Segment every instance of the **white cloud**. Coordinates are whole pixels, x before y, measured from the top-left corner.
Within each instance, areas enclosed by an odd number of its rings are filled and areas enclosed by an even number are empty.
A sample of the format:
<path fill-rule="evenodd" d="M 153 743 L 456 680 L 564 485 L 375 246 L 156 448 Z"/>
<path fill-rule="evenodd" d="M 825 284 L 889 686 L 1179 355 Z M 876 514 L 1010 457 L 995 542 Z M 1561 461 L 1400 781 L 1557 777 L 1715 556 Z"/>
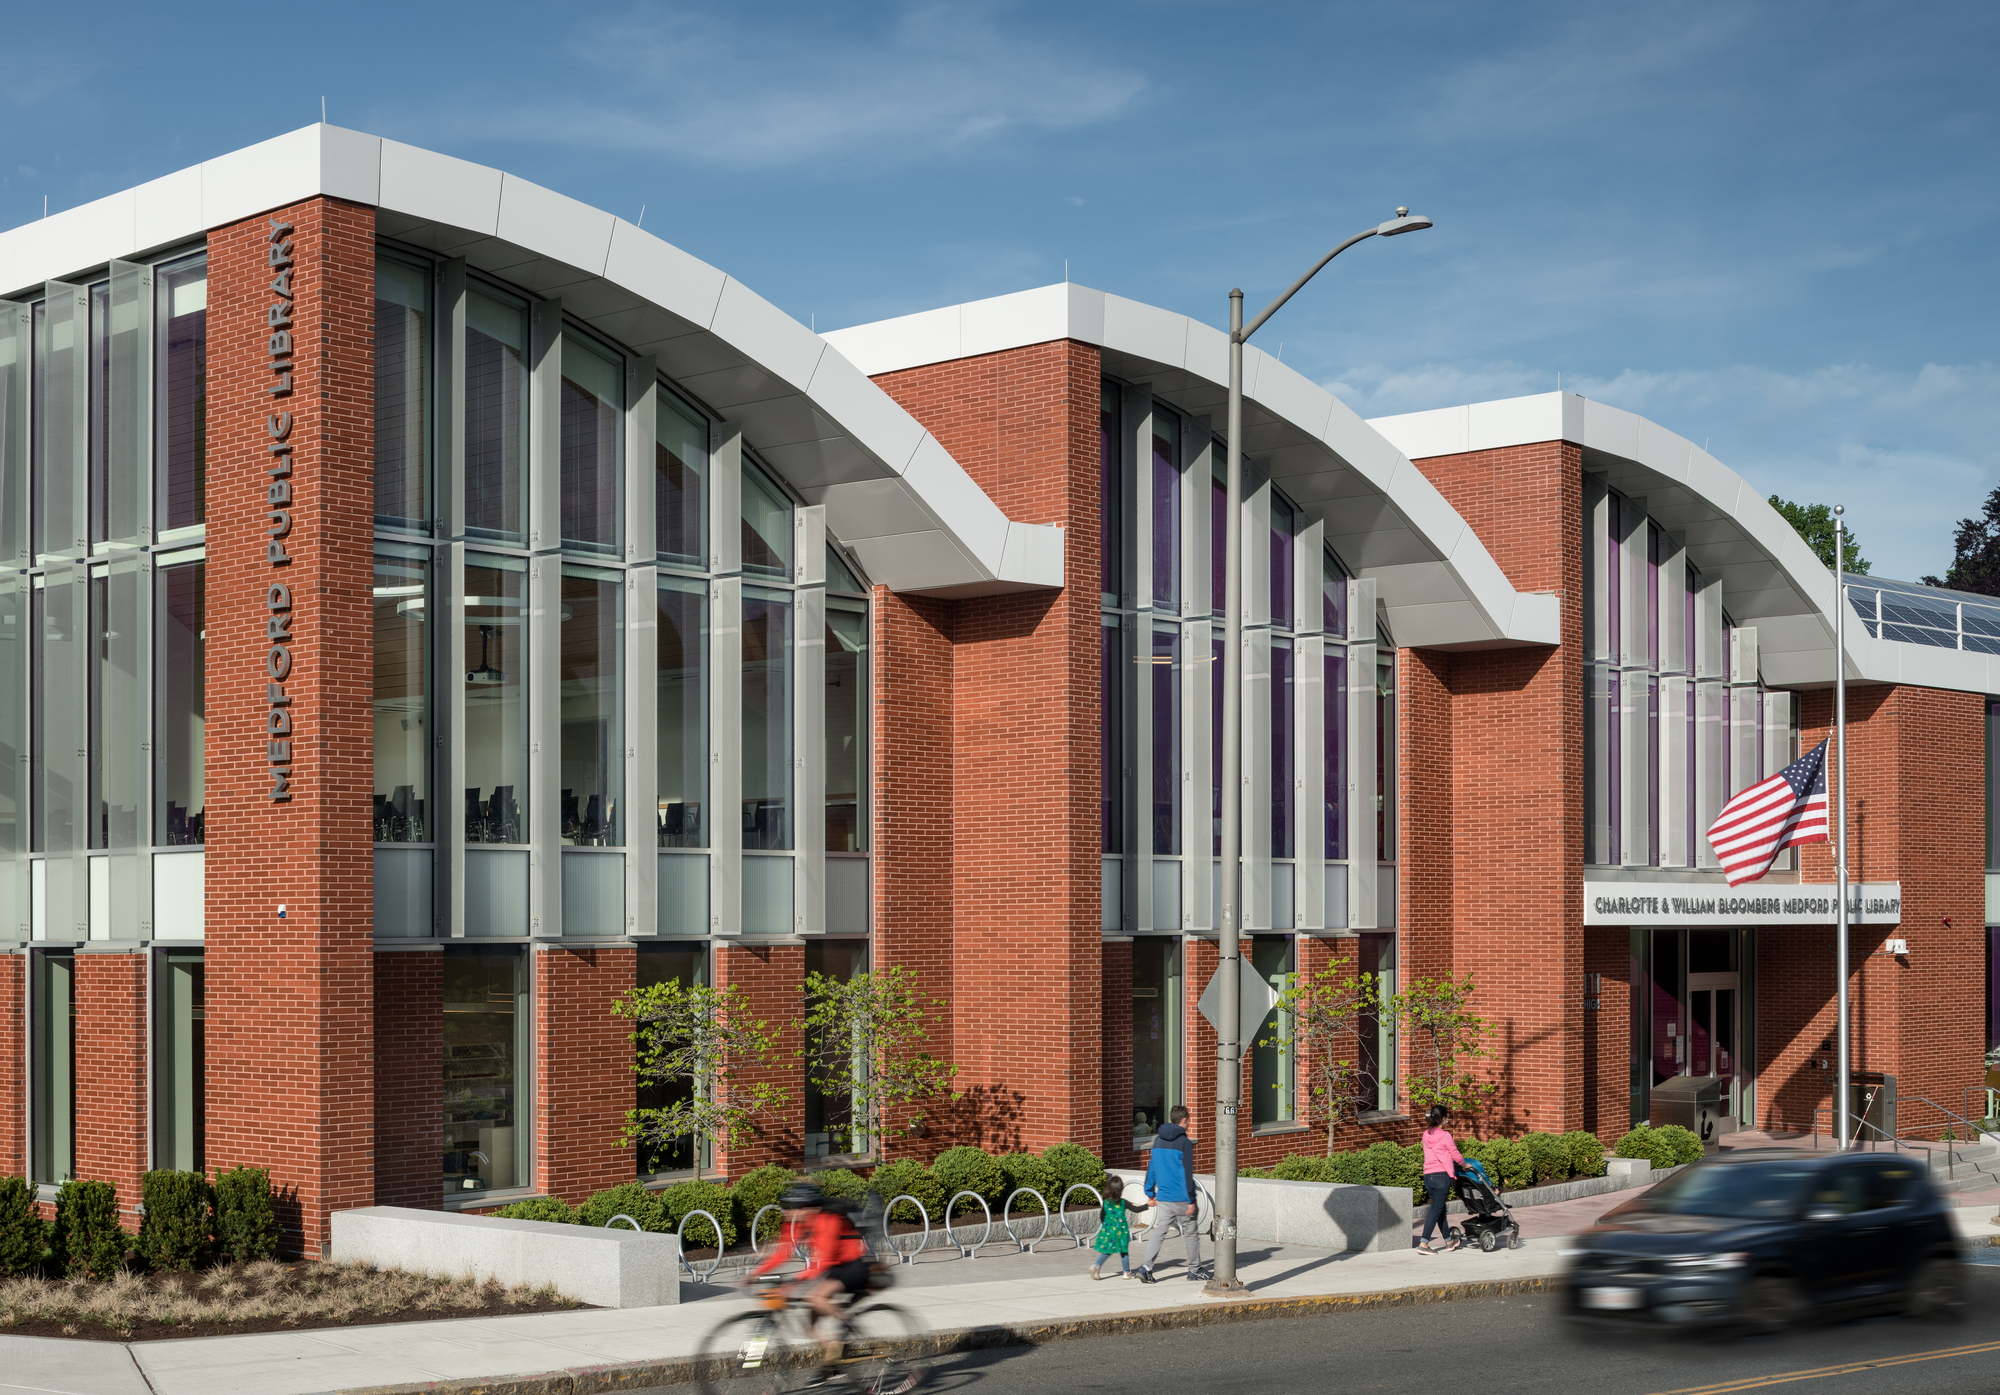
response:
<path fill-rule="evenodd" d="M 1643 415 L 1707 448 L 1761 492 L 1807 502 L 1846 503 L 1852 525 L 1877 574 L 1907 579 L 1943 572 L 1952 557 L 1952 534 L 1958 519 L 1977 514 L 1987 493 L 2000 483 L 2000 447 L 1992 427 L 2000 410 L 2000 363 L 1929 364 L 1914 370 L 1883 370 L 1864 364 L 1827 365 L 1795 374 L 1745 365 L 1665 371 L 1627 370 L 1611 378 L 1563 376 L 1563 389 Z M 1481 365 L 1432 364 L 1406 368 L 1355 367 L 1326 386 L 1367 417 L 1550 391 L 1556 386 L 1552 373 L 1503 362 Z"/>
<path fill-rule="evenodd" d="M 512 141 L 648 153 L 719 165 L 765 167 L 833 159 L 888 163 L 951 152 L 1011 133 L 1061 131 L 1102 121 L 1129 105 L 1146 85 L 1138 73 L 1080 52 L 1078 47 L 1002 28 L 985 6 L 924 4 L 902 9 L 870 32 L 831 13 L 822 21 L 761 29 L 734 24 L 692 9 L 653 7 L 579 27 L 564 46 L 569 58 L 598 74 L 586 94 L 555 102 L 517 103 L 484 88 L 476 99 L 461 89 L 438 109 L 409 114 L 410 121 L 432 131 L 443 125 L 468 142 Z"/>

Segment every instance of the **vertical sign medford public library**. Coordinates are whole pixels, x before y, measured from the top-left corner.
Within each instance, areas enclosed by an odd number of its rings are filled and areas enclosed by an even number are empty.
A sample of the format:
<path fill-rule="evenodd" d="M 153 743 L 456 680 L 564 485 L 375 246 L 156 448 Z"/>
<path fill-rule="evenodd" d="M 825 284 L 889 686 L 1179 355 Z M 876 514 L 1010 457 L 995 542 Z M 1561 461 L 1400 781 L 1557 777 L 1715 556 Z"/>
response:
<path fill-rule="evenodd" d="M 290 699 L 283 685 L 292 672 L 290 588 L 274 575 L 266 591 L 268 653 L 265 666 L 267 751 L 273 777 L 268 797 L 272 803 L 289 802 L 294 723 Z M 270 219 L 268 264 L 277 272 L 269 287 L 274 297 L 266 312 L 269 361 L 273 378 L 268 391 L 280 409 L 293 392 L 293 261 L 290 223 Z M 292 413 L 276 409 L 268 416 L 269 454 L 267 497 L 270 541 L 267 545 L 267 564 L 275 570 L 288 566 L 291 560 L 284 543 L 292 527 Z"/>

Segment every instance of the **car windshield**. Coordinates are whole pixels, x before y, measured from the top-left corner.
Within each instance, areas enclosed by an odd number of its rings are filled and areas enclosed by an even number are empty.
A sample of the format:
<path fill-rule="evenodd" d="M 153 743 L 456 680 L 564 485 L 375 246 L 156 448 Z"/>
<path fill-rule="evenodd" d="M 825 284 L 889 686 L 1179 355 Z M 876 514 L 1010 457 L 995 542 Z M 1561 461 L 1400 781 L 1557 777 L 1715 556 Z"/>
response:
<path fill-rule="evenodd" d="M 1649 1209 L 1675 1214 L 1751 1219 L 1777 1219 L 1795 1216 L 1804 1187 L 1811 1174 L 1806 1166 L 1779 1161 L 1768 1162 L 1694 1165 L 1661 1183 L 1644 1196 L 1641 1203 Z"/>

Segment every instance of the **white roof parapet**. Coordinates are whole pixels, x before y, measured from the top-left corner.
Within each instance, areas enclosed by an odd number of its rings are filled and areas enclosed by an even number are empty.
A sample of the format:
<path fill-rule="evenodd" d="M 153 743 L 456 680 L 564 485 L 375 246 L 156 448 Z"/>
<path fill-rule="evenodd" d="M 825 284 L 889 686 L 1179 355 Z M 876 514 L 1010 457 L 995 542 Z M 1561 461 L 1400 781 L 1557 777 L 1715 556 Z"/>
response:
<path fill-rule="evenodd" d="M 1760 491 L 1701 447 L 1643 417 L 1572 394 L 1550 393 L 1373 419 L 1368 423 L 1414 459 L 1565 439 L 1583 448 L 1585 469 L 1604 474 L 1619 492 L 1645 500 L 1648 515 L 1683 541 L 1696 567 L 1722 579 L 1725 606 L 1735 623 L 1757 627 L 1760 668 L 1766 683 L 1788 687 L 1829 686 L 1833 681 L 1834 582 L 1831 572 Z M 1848 677 L 1852 680 L 1916 685 L 2000 695 L 2000 656 L 1875 639 L 1850 607 L 1846 633 Z M 1868 587 L 1867 577 L 1849 577 L 1850 587 Z"/>
<path fill-rule="evenodd" d="M 1272 478 L 1311 514 L 1325 518 L 1327 542 L 1361 576 L 1375 577 L 1395 641 L 1402 646 L 1465 649 L 1560 642 L 1560 601 L 1553 595 L 1517 592 L 1466 523 L 1406 455 L 1327 391 L 1252 346 L 1245 350 L 1245 453 L 1268 463 Z M 1067 283 L 829 332 L 825 338 L 871 375 L 1064 339 L 1100 346 L 1108 372 L 1151 384 L 1154 393 L 1193 415 L 1208 415 L 1219 424 L 1226 404 L 1227 334 L 1183 315 L 1075 284 Z"/>
<path fill-rule="evenodd" d="M 811 502 L 826 504 L 830 532 L 854 551 L 871 580 L 898 590 L 957 597 L 1063 586 L 1063 529 L 1011 521 L 922 426 L 820 337 L 727 275 L 628 222 L 503 172 L 367 134 L 321 124 L 310 126 L 0 234 L 0 285 L 17 297 L 110 260 L 145 255 L 267 210 L 321 194 L 377 207 L 381 233 L 447 255 L 543 295 L 560 296 L 566 313 L 659 362 L 660 370 L 743 427 L 757 451 Z"/>

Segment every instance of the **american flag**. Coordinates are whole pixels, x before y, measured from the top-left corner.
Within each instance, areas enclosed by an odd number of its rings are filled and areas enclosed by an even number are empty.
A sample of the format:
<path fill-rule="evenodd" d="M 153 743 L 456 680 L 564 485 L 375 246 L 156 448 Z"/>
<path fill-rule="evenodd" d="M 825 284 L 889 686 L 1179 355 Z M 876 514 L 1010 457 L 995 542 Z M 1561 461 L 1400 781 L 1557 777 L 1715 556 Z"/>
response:
<path fill-rule="evenodd" d="M 1829 834 L 1826 767 L 1826 740 L 1779 773 L 1741 791 L 1725 805 L 1707 835 L 1732 887 L 1759 879 L 1769 871 L 1779 850 L 1806 843 L 1827 841 Z"/>

